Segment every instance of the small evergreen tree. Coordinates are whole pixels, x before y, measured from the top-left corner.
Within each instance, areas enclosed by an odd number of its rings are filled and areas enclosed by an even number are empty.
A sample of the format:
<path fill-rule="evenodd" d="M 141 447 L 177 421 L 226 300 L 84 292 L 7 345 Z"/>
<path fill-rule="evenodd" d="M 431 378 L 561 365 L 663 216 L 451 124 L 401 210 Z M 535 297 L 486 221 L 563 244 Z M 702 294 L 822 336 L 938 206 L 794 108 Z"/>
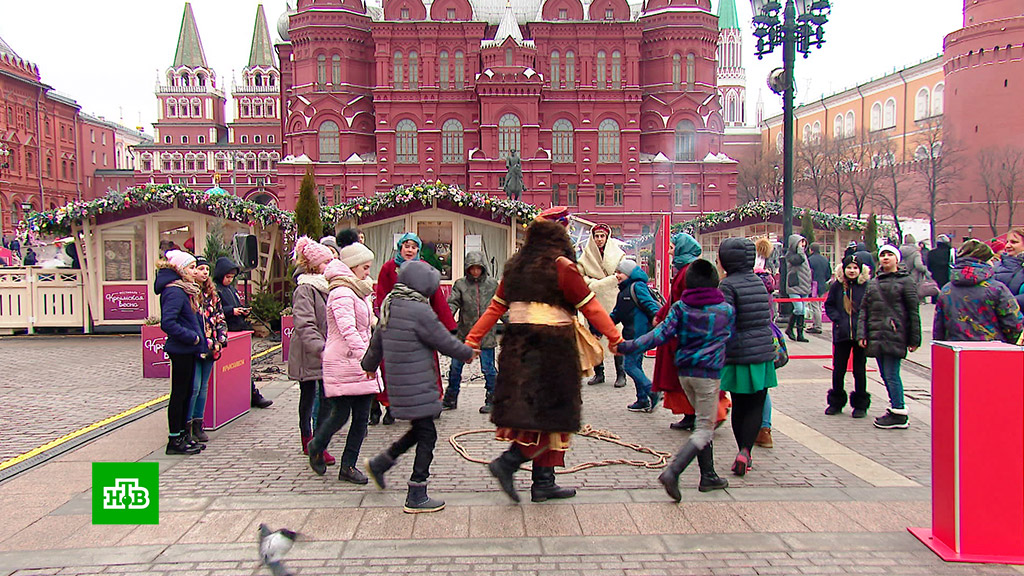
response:
<path fill-rule="evenodd" d="M 873 254 L 876 252 L 878 247 L 877 242 L 877 235 L 878 229 L 876 216 L 873 212 L 869 218 L 864 235 L 864 241 L 868 248 L 868 251 Z"/>
<path fill-rule="evenodd" d="M 804 213 L 801 219 L 801 234 L 807 241 L 809 245 L 816 241 L 812 216 L 808 213 Z"/>
<path fill-rule="evenodd" d="M 223 226 L 218 223 L 213 225 L 207 234 L 204 256 L 213 266 L 219 257 L 231 257 L 231 249 L 225 241 L 223 235 Z"/>
<path fill-rule="evenodd" d="M 305 235 L 315 240 L 319 239 L 323 230 L 323 225 L 319 200 L 316 193 L 315 179 L 312 167 L 309 167 L 301 183 L 299 196 L 295 211 L 297 234 L 301 236 Z"/>

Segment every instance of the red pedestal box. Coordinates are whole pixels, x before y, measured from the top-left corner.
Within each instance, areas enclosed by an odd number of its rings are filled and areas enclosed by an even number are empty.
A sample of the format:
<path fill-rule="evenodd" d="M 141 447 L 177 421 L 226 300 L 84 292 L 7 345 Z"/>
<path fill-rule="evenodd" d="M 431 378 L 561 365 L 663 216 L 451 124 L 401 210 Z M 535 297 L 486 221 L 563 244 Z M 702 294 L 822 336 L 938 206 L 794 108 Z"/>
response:
<path fill-rule="evenodd" d="M 288 362 L 290 347 L 290 343 L 294 330 L 294 317 L 290 315 L 281 317 L 282 359 L 283 362 Z"/>
<path fill-rule="evenodd" d="M 249 411 L 251 400 L 251 330 L 241 332 L 228 332 L 228 345 L 224 348 L 221 356 L 216 362 L 209 382 L 207 399 L 203 421 L 205 429 L 216 429 Z"/>
<path fill-rule="evenodd" d="M 166 335 L 159 325 L 141 325 L 143 378 L 170 378 L 170 359 L 163 349 L 166 339 Z"/>
<path fill-rule="evenodd" d="M 945 561 L 1024 564 L 1024 440 L 1024 348 L 996 342 L 932 342 L 932 528 L 910 528 L 911 532 Z"/>

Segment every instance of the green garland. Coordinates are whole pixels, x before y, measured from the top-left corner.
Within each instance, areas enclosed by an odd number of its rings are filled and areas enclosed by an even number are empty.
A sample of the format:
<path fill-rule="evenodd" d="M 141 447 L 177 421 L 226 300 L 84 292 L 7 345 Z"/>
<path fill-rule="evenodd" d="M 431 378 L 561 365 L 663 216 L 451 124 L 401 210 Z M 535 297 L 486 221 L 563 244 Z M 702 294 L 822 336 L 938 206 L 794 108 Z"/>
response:
<path fill-rule="evenodd" d="M 359 219 L 385 210 L 416 203 L 429 207 L 438 201 L 451 203 L 456 206 L 473 209 L 510 220 L 514 218 L 524 225 L 528 224 L 540 211 L 537 207 L 521 201 L 497 198 L 484 193 L 474 192 L 467 193 L 457 186 L 444 184 L 439 181 L 432 183 L 423 181 L 410 186 L 397 186 L 391 190 L 368 197 L 355 198 L 337 205 L 324 207 L 322 211 L 322 217 L 325 223 L 335 224 L 344 219 Z"/>
<path fill-rule="evenodd" d="M 781 216 L 783 212 L 782 203 L 772 202 L 753 201 L 739 206 L 733 209 L 706 214 L 684 223 L 680 223 L 672 225 L 672 232 L 686 232 L 691 234 L 735 222 L 739 223 L 749 220 L 765 222 L 776 216 Z M 803 208 L 794 208 L 794 218 L 802 217 L 805 213 L 810 215 L 816 229 L 827 230 L 863 231 L 866 227 L 866 221 L 844 216 L 825 213 Z"/>
<path fill-rule="evenodd" d="M 122 192 L 110 191 L 106 196 L 88 201 L 74 201 L 53 210 L 29 213 L 26 223 L 31 231 L 47 233 L 68 233 L 73 222 L 81 222 L 97 215 L 112 214 L 139 209 L 154 211 L 173 207 L 176 201 L 179 207 L 206 212 L 218 217 L 248 224 L 267 226 L 278 224 L 284 231 L 294 228 L 294 217 L 292 213 L 274 207 L 245 200 L 233 195 L 211 194 L 200 192 L 179 185 L 166 184 L 135 187 Z"/>

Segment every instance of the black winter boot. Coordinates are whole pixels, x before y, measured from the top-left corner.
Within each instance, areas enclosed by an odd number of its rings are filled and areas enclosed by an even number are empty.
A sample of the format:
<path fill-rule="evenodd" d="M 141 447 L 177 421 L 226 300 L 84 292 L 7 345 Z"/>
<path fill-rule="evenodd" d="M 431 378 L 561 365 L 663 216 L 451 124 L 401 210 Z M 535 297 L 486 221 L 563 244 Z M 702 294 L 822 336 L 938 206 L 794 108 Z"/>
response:
<path fill-rule="evenodd" d="M 593 385 L 605 383 L 605 374 L 603 362 L 593 367 L 594 372 L 594 376 L 589 380 L 587 382 L 588 385 Z"/>
<path fill-rule="evenodd" d="M 531 500 L 534 502 L 543 502 L 549 499 L 562 499 L 574 497 L 577 494 L 575 488 L 564 488 L 555 484 L 555 472 L 553 467 L 542 467 L 535 464 L 532 471 L 533 483 L 531 487 Z"/>
<path fill-rule="evenodd" d="M 487 393 L 485 399 L 484 405 L 479 409 L 479 413 L 484 414 L 488 414 L 492 412 L 493 408 L 493 393 Z"/>
<path fill-rule="evenodd" d="M 199 442 L 208 442 L 210 437 L 205 433 L 202 419 L 195 419 L 190 422 L 191 428 L 191 436 Z"/>
<path fill-rule="evenodd" d="M 382 408 L 380 403 L 374 398 L 371 402 L 371 408 L 370 413 L 369 420 L 368 424 L 372 426 L 378 425 L 380 422 L 382 414 Z"/>
<path fill-rule="evenodd" d="M 502 490 L 515 502 L 519 502 L 520 498 L 515 489 L 514 482 L 514 473 L 519 470 L 520 466 L 528 460 L 521 452 L 516 444 L 513 443 L 510 447 L 497 458 L 488 464 L 488 468 L 491 474 L 497 479 Z"/>
<path fill-rule="evenodd" d="M 364 460 L 364 466 L 367 472 L 368 477 L 372 480 L 377 487 L 382 490 L 386 488 L 384 475 L 394 464 L 394 459 L 389 456 L 385 451 L 374 457 Z"/>
<path fill-rule="evenodd" d="M 251 382 L 251 407 L 264 409 L 267 408 L 273 404 L 271 400 L 264 398 L 256 387 L 255 382 Z"/>
<path fill-rule="evenodd" d="M 697 455 L 699 450 L 692 442 L 687 442 L 674 457 L 663 472 L 659 475 L 658 480 L 663 486 L 670 497 L 676 502 L 681 502 L 681 496 L 678 483 L 681 474 Z"/>
<path fill-rule="evenodd" d="M 786 336 L 792 341 L 798 340 L 794 331 L 797 323 L 797 316 L 795 313 L 790 315 L 785 333 Z"/>
<path fill-rule="evenodd" d="M 384 413 L 383 417 L 381 421 L 383 425 L 388 426 L 394 424 L 396 418 L 392 414 L 389 407 L 387 407 Z"/>
<path fill-rule="evenodd" d="M 853 409 L 852 417 L 857 418 L 865 418 L 870 405 L 870 393 L 866 392 L 857 392 L 855 391 L 850 393 L 850 404 Z"/>
<path fill-rule="evenodd" d="M 194 455 L 200 453 L 201 449 L 193 445 L 188 443 L 184 435 L 180 435 L 176 436 L 169 436 L 167 445 L 165 450 L 165 454 L 170 455 Z"/>
<path fill-rule="evenodd" d="M 700 475 L 699 492 L 705 492 L 727 488 L 729 484 L 727 479 L 719 477 L 716 472 L 714 466 L 713 447 L 710 442 L 704 449 L 699 452 L 697 458 L 700 471 Z"/>
<path fill-rule="evenodd" d="M 827 403 L 828 405 L 825 411 L 825 415 L 833 415 L 841 413 L 846 404 L 847 400 L 846 392 L 843 390 L 837 390 L 834 387 L 827 392 Z"/>
<path fill-rule="evenodd" d="M 693 431 L 695 426 L 695 414 L 688 414 L 683 416 L 683 418 L 676 423 L 670 424 L 670 428 L 676 430 Z"/>
<path fill-rule="evenodd" d="M 442 410 L 452 410 L 457 409 L 457 393 L 453 392 L 452 388 L 450 386 L 446 390 L 442 399 Z"/>
<path fill-rule="evenodd" d="M 806 320 L 805 316 L 798 316 L 796 324 L 796 332 L 797 334 L 796 341 L 805 343 L 810 341 L 804 336 L 804 328 Z"/>
<path fill-rule="evenodd" d="M 626 386 L 626 376 L 624 368 L 624 356 L 618 355 L 614 355 L 614 363 L 616 374 L 616 378 L 614 384 L 614 388 L 621 388 Z"/>
<path fill-rule="evenodd" d="M 410 481 L 408 484 L 408 493 L 403 512 L 411 514 L 437 512 L 443 510 L 445 506 L 445 502 L 441 500 L 430 498 L 427 494 L 427 482 L 419 483 Z"/>

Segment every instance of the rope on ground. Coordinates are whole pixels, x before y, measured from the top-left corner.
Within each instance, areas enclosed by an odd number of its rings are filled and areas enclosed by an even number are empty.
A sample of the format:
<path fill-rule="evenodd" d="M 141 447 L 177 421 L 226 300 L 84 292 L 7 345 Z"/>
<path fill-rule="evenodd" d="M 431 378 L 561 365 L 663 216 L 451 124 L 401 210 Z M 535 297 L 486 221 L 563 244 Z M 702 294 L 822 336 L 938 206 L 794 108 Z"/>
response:
<path fill-rule="evenodd" d="M 577 436 L 587 437 L 621 446 L 643 454 L 647 454 L 656 457 L 654 461 L 630 459 L 609 459 L 586 462 L 557 471 L 558 474 L 570 474 L 592 468 L 615 465 L 626 465 L 649 469 L 657 469 L 665 467 L 672 454 L 647 447 L 641 444 L 625 442 L 617 435 L 605 429 L 596 429 L 587 424 L 577 434 Z M 478 429 L 455 433 L 449 437 L 449 442 L 458 454 L 468 461 L 480 464 L 487 464 L 489 461 L 471 456 L 466 448 L 457 440 L 461 437 L 476 434 L 488 433 L 493 434 L 495 429 Z M 533 468 L 526 467 L 527 471 Z"/>

